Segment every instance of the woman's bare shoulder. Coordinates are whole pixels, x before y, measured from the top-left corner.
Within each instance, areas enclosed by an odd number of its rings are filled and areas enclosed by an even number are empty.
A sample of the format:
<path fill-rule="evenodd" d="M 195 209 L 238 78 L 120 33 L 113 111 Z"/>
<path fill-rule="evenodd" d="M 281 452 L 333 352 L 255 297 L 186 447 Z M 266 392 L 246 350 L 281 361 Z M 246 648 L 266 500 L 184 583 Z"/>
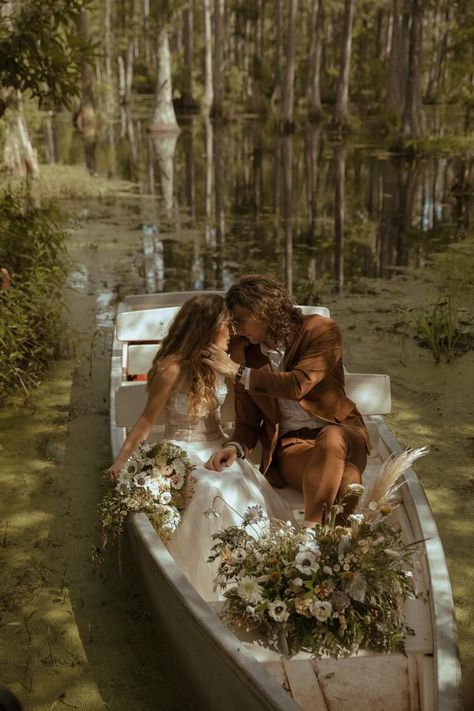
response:
<path fill-rule="evenodd" d="M 157 365 L 151 384 L 151 388 L 164 385 L 175 385 L 181 378 L 183 370 L 182 363 L 176 356 L 167 356 Z"/>

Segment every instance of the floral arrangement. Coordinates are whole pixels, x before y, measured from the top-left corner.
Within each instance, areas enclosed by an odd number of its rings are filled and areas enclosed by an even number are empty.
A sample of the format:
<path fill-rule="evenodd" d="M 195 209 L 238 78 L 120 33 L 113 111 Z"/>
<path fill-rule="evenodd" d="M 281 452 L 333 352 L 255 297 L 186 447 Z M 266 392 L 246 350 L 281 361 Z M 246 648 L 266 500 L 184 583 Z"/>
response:
<path fill-rule="evenodd" d="M 118 475 L 114 488 L 105 494 L 99 506 L 99 515 L 102 537 L 100 546 L 96 550 L 94 558 L 100 560 L 110 538 L 117 539 L 122 533 L 125 520 L 129 512 L 142 512 L 146 514 L 160 537 L 169 538 L 181 522 L 181 514 L 192 495 L 194 479 L 191 473 L 195 467 L 191 463 L 187 454 L 182 448 L 170 443 L 157 443 L 150 445 L 141 443 L 134 457 L 130 458 Z"/>
<path fill-rule="evenodd" d="M 413 578 L 413 555 L 416 549 L 403 543 L 399 528 L 388 520 L 397 502 L 398 478 L 424 450 L 412 450 L 388 461 L 379 472 L 370 486 L 350 485 L 342 497 L 332 508 L 325 522 L 312 529 L 297 530 L 291 523 L 269 519 L 259 507 L 250 507 L 244 514 L 240 525 L 228 528 L 214 535 L 215 542 L 210 559 L 220 561 L 216 581 L 225 596 L 223 616 L 230 624 L 259 630 L 273 647 L 286 654 L 294 654 L 302 650 L 319 657 L 325 654 L 336 657 L 356 653 L 361 647 L 384 651 L 403 648 L 406 635 L 412 633 L 404 621 L 403 602 L 408 597 L 415 597 Z M 355 512 L 347 517 L 347 525 L 338 525 L 336 521 L 349 497 L 360 496 Z"/>

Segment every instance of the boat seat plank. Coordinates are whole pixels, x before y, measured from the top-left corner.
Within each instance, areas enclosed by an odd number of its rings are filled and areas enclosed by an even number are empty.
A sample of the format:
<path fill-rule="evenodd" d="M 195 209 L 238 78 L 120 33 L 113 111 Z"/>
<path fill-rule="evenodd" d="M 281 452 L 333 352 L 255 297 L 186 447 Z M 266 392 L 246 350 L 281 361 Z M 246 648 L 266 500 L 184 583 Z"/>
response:
<path fill-rule="evenodd" d="M 129 295 L 123 300 L 127 307 L 133 310 L 146 309 L 154 309 L 173 306 L 180 306 L 192 297 L 198 294 L 217 294 L 225 298 L 226 291 L 185 291 L 181 292 L 170 292 L 147 294 Z"/>
<path fill-rule="evenodd" d="M 282 664 L 280 661 L 267 661 L 262 663 L 264 667 L 269 673 L 277 682 L 282 687 L 289 691 L 288 681 Z"/>
<path fill-rule="evenodd" d="M 346 389 L 349 397 L 354 400 L 363 414 L 383 414 L 390 403 L 390 385 L 388 376 L 373 374 L 357 374 L 351 373 L 346 375 Z M 117 425 L 125 427 L 131 427 L 143 410 L 146 402 L 146 385 L 143 381 L 122 382 L 116 393 L 116 417 Z M 234 418 L 233 389 L 231 387 L 221 410 L 221 418 L 224 423 L 232 423 Z M 365 384 L 365 389 L 360 388 L 362 380 Z M 355 382 L 355 393 L 352 387 Z M 357 400 L 360 395 L 361 400 Z"/>
<path fill-rule="evenodd" d="M 160 308 L 153 308 L 137 309 L 129 311 L 122 311 L 117 315 L 116 324 L 116 336 L 119 341 L 138 342 L 152 342 L 162 340 L 166 334 L 171 323 L 179 309 L 179 305 L 173 305 Z M 329 317 L 329 311 L 326 307 L 314 306 L 300 306 L 301 309 L 305 315 L 319 315 L 325 317 Z"/>
<path fill-rule="evenodd" d="M 410 683 L 414 683 L 409 673 L 407 657 L 402 654 L 389 654 L 387 655 L 372 655 L 335 659 L 330 658 L 312 661 L 325 699 L 330 699 L 328 711 L 367 711 L 367 709 L 378 709 L 386 711 L 419 711 L 419 695 L 416 690 L 410 690 Z M 416 705 L 410 700 L 416 698 Z"/>
<path fill-rule="evenodd" d="M 146 309 L 131 311 L 123 311 L 118 313 L 116 321 L 116 336 L 119 341 L 138 342 L 150 342 L 162 340 L 167 333 L 171 323 L 179 309 L 178 305 L 159 309 Z"/>
<path fill-rule="evenodd" d="M 291 693 L 296 703 L 305 711 L 329 711 L 327 706 L 314 668 L 311 661 L 298 661 L 284 659 L 283 665 Z"/>
<path fill-rule="evenodd" d="M 416 599 L 408 599 L 405 601 L 404 608 L 407 625 L 415 630 L 415 634 L 407 637 L 405 641 L 405 650 L 408 655 L 421 654 L 432 655 L 434 650 L 431 615 L 431 611 L 429 602 L 421 598 Z"/>

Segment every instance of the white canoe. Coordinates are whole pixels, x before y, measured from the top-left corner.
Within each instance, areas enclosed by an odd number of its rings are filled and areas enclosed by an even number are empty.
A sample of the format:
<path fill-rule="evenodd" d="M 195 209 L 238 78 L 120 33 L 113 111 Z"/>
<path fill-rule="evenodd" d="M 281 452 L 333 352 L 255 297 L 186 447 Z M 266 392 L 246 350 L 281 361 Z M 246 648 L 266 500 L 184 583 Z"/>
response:
<path fill-rule="evenodd" d="M 203 600 L 181 572 L 144 514 L 130 516 L 129 533 L 133 555 L 146 589 L 154 620 L 160 635 L 168 639 L 180 673 L 194 691 L 199 708 L 232 711 L 270 709 L 320 711 L 421 711 L 462 711 L 461 688 L 452 595 L 444 553 L 429 503 L 413 469 L 408 469 L 400 491 L 402 499 L 395 514 L 406 542 L 425 540 L 424 551 L 416 581 L 417 589 L 425 599 L 408 600 L 406 606 L 407 621 L 416 633 L 406 641 L 406 653 L 378 654 L 363 652 L 348 658 L 315 660 L 304 654 L 289 659 L 257 644 L 249 634 L 238 637 L 218 618 L 219 602 Z M 172 293 L 130 296 L 119 306 L 114 335 L 111 372 L 110 401 L 111 444 L 114 457 L 146 402 L 145 381 L 128 379 L 147 372 L 156 349 L 179 305 L 197 292 Z M 374 446 L 363 479 L 367 481 L 383 460 L 403 450 L 382 418 L 391 410 L 389 376 L 346 373 L 346 389 L 364 415 Z M 288 487 L 283 492 L 289 510 L 302 509 L 302 494 Z M 223 422 L 230 426 L 233 418 L 233 399 L 231 393 L 222 407 Z M 158 439 L 164 423 L 158 421 L 149 441 Z M 330 314 L 320 307 L 302 307 L 306 313 Z"/>

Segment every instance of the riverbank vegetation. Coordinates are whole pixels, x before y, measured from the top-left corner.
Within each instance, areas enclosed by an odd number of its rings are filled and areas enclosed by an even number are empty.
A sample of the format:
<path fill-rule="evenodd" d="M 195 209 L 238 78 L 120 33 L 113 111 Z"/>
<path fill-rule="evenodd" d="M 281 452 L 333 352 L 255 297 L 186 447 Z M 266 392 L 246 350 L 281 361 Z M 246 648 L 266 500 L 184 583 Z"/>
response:
<path fill-rule="evenodd" d="M 10 278 L 8 287 L 0 292 L 0 406 L 4 403 L 7 396 L 13 389 L 20 390 L 27 399 L 32 389 L 39 381 L 41 373 L 57 353 L 61 343 L 60 334 L 62 310 L 62 289 L 66 269 L 65 242 L 67 234 L 65 227 L 65 218 L 54 204 L 35 205 L 26 191 L 3 193 L 0 199 L 0 266 L 8 271 Z"/>

